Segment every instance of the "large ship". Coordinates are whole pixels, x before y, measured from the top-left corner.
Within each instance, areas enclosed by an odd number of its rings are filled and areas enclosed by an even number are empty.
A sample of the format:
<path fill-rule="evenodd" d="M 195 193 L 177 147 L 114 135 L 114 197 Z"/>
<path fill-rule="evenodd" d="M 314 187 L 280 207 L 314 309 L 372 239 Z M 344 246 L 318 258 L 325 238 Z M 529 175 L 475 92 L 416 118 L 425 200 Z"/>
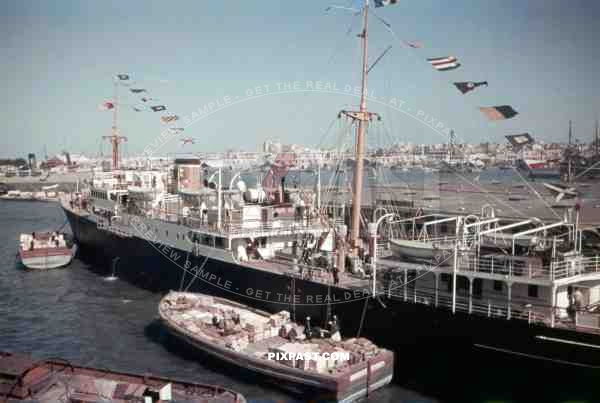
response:
<path fill-rule="evenodd" d="M 600 241 L 595 230 L 581 226 L 579 205 L 575 203 L 561 207 L 565 214 L 540 219 L 502 214 L 490 207 L 449 212 L 440 207 L 416 208 L 414 191 L 408 200 L 369 195 L 362 183 L 370 178 L 364 167 L 366 130 L 379 116 L 367 110 L 367 56 L 369 6 L 362 8 L 362 91 L 359 111 L 340 111 L 340 118 L 349 119 L 356 127 L 353 191 L 348 194 L 343 185 L 322 185 L 319 171 L 314 187 L 289 185 L 285 178 L 294 156 L 281 153 L 264 178 L 242 180 L 243 173 L 208 167 L 198 157 L 175 159 L 170 171 L 121 169 L 118 148 L 121 137 L 115 120 L 110 138 L 113 145 L 112 171 L 95 174 L 89 187 L 61 202 L 83 257 L 113 274 L 154 290 L 198 292 L 231 299 L 272 313 L 287 309 L 295 321 L 307 317 L 324 326 L 335 313 L 345 334 L 366 335 L 382 346 L 402 352 L 396 372 L 401 379 L 414 369 L 415 362 L 443 357 L 450 350 L 479 349 L 505 357 L 515 357 L 565 370 L 568 375 L 600 371 L 600 258 L 584 246 Z"/>

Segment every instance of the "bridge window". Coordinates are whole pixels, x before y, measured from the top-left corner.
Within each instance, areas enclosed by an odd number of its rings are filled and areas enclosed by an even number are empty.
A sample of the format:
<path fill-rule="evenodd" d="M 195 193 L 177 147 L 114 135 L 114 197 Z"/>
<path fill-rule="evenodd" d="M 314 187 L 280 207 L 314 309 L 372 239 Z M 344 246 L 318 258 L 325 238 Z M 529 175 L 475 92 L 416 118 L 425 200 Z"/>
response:
<path fill-rule="evenodd" d="M 496 291 L 501 292 L 503 288 L 503 284 L 502 281 L 495 280 L 493 285 L 494 291 Z"/>

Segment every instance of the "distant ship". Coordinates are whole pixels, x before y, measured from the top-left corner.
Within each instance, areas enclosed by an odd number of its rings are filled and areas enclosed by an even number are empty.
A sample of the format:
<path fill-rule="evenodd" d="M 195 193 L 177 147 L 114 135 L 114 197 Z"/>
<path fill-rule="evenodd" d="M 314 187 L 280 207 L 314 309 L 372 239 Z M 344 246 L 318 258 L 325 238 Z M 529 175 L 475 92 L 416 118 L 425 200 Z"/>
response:
<path fill-rule="evenodd" d="M 524 172 L 528 177 L 533 178 L 556 179 L 560 178 L 560 161 L 554 160 L 519 159 L 517 162 L 517 168 Z"/>
<path fill-rule="evenodd" d="M 23 201 L 53 202 L 59 202 L 59 193 L 52 191 L 48 191 L 30 192 L 15 190 L 9 190 L 4 194 L 0 195 L 0 200 Z"/>

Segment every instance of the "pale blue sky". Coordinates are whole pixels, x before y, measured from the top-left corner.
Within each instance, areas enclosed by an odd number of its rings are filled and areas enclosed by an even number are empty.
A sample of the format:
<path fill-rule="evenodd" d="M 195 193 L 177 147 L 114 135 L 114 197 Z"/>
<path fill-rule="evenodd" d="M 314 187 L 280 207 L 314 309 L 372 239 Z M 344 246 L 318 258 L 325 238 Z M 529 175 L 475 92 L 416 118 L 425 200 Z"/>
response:
<path fill-rule="evenodd" d="M 0 143 L 2 156 L 22 155 L 31 151 L 41 155 L 45 143 L 51 155 L 67 147 L 71 152 L 100 153 L 100 136 L 110 133 L 110 114 L 98 111 L 98 103 L 111 98 L 113 74 L 128 73 L 174 112 L 182 116 L 224 96 L 243 96 L 248 88 L 289 80 L 336 82 L 339 87 L 358 84 L 358 18 L 342 12 L 327 16 L 323 10 L 330 4 L 349 5 L 350 1 L 156 1 L 15 1 L 3 3 L 0 19 L 0 40 L 3 58 L 0 70 L 4 83 L 0 116 L 5 124 Z M 425 110 L 468 142 L 502 141 L 505 134 L 528 131 L 541 140 L 554 141 L 566 138 L 568 120 L 573 119 L 575 138 L 590 139 L 599 109 L 599 78 L 600 2 L 593 0 L 513 0 L 499 1 L 471 0 L 402 0 L 400 4 L 375 10 L 392 25 L 399 38 L 424 42 L 425 49 L 407 49 L 372 19 L 371 41 L 372 59 L 390 43 L 394 47 L 371 74 L 369 87 L 378 97 L 402 99 L 411 110 Z M 275 94 L 224 109 L 190 126 L 185 133 L 201 140 L 191 150 L 218 151 L 230 146 L 254 151 L 268 137 L 309 145 L 319 144 L 322 132 L 344 105 L 358 102 L 345 94 L 311 93 Z M 417 120 L 373 102 L 370 109 L 381 113 L 397 141 L 441 143 L 445 140 Z M 122 115 L 122 132 L 129 137 L 128 154 L 139 152 L 162 131 L 157 114 L 126 111 Z M 511 103 L 520 114 L 512 120 L 488 123 L 476 107 Z M 463 65 L 456 71 L 436 72 L 424 59 L 455 54 Z M 487 80 L 491 85 L 462 96 L 452 85 L 452 81 Z M 178 142 L 173 141 L 162 148 L 165 152 L 184 150 Z M 345 33 L 353 20 L 355 28 L 349 36 Z"/>

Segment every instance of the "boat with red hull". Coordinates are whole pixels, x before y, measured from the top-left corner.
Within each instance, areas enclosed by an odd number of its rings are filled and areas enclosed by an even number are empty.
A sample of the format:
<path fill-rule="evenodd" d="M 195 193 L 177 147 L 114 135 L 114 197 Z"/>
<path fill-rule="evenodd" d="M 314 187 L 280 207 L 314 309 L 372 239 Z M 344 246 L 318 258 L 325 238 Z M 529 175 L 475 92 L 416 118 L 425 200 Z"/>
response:
<path fill-rule="evenodd" d="M 538 178 L 555 179 L 560 178 L 560 161 L 544 160 L 525 159 L 517 160 L 517 165 L 518 169 L 522 171 L 531 178 Z"/>
<path fill-rule="evenodd" d="M 43 233 L 21 234 L 20 239 L 20 243 L 18 255 L 22 264 L 28 269 L 45 270 L 67 266 L 71 262 L 77 251 L 77 245 L 66 238 L 64 234 L 54 233 Z"/>
<path fill-rule="evenodd" d="M 241 394 L 220 386 L 176 380 L 147 374 L 142 375 L 124 372 L 73 365 L 67 361 L 55 359 L 37 361 L 29 355 L 5 352 L 0 352 L 0 403 L 34 402 L 43 403 L 67 402 L 72 403 L 89 403 L 107 401 L 116 403 L 151 402 L 228 403 L 246 403 L 245 399 Z"/>

